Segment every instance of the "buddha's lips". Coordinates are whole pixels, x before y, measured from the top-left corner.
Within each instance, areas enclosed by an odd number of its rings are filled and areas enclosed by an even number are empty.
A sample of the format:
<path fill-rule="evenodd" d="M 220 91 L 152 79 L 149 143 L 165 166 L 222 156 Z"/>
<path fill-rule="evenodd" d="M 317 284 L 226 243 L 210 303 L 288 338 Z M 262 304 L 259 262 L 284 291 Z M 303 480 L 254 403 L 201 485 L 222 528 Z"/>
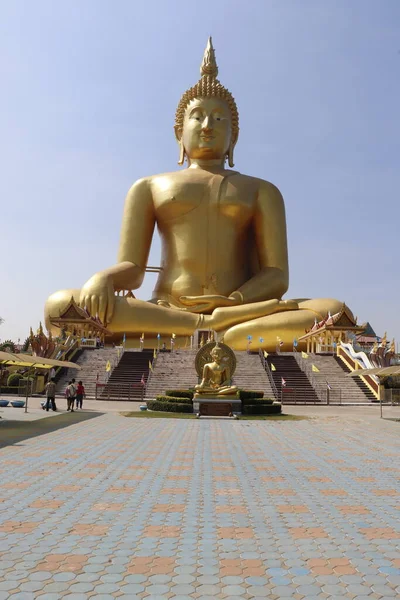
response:
<path fill-rule="evenodd" d="M 201 136 L 200 136 L 202 140 L 207 141 L 214 139 L 214 136 L 208 135 L 203 135 Z"/>

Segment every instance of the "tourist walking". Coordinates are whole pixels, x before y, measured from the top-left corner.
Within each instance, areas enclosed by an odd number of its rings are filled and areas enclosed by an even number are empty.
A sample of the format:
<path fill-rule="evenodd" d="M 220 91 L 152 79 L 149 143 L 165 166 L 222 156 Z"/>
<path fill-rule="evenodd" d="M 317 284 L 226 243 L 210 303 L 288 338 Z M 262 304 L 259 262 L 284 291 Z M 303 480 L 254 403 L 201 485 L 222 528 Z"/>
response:
<path fill-rule="evenodd" d="M 76 390 L 76 409 L 80 408 L 81 409 L 82 409 L 83 399 L 84 398 L 86 397 L 85 393 L 85 389 L 83 385 L 82 381 L 79 381 Z"/>
<path fill-rule="evenodd" d="M 47 384 L 46 383 L 45 389 L 47 400 L 44 409 L 49 412 L 50 404 L 53 411 L 57 411 L 55 400 L 55 396 L 56 386 L 55 379 L 53 376 Z"/>
<path fill-rule="evenodd" d="M 72 379 L 66 389 L 67 407 L 67 411 L 75 412 L 74 411 L 74 403 L 76 395 L 76 392 L 75 379 Z"/>

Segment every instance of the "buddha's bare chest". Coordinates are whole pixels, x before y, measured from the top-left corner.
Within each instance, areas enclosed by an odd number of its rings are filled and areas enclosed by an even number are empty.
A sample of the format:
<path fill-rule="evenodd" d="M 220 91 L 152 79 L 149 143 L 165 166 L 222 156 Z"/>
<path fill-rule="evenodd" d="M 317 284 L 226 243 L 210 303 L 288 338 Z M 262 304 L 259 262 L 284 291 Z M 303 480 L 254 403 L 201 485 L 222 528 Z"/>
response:
<path fill-rule="evenodd" d="M 161 176 L 153 185 L 153 199 L 157 221 L 161 224 L 172 220 L 212 218 L 214 216 L 224 216 L 242 224 L 250 220 L 253 214 L 256 195 L 256 191 L 253 186 L 245 186 L 238 177 L 200 177 L 192 178 Z"/>

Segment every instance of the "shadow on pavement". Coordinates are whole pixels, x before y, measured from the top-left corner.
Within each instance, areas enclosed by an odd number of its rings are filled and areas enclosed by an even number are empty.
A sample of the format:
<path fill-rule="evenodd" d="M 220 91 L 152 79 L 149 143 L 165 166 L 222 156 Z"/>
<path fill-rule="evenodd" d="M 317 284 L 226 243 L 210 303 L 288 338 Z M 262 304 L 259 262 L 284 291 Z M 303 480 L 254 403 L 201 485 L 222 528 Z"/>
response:
<path fill-rule="evenodd" d="M 32 421 L 16 421 L 8 420 L 0 421 L 0 448 L 12 445 L 27 439 L 53 432 L 71 425 L 101 416 L 105 413 L 97 412 L 76 412 L 72 413 L 68 412 L 49 418 L 45 418 Z"/>

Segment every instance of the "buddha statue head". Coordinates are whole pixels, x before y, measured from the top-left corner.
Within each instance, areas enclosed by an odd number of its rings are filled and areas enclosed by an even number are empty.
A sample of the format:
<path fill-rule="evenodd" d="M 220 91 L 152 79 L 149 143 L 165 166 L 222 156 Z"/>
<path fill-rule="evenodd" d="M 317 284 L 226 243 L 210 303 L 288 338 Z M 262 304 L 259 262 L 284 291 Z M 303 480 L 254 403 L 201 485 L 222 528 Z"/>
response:
<path fill-rule="evenodd" d="M 213 360 L 219 365 L 224 355 L 224 350 L 218 345 L 218 341 L 210 353 Z"/>
<path fill-rule="evenodd" d="M 230 167 L 234 167 L 233 158 L 234 149 L 239 133 L 239 119 L 237 107 L 234 99 L 230 92 L 217 80 L 218 68 L 216 62 L 214 49 L 210 37 L 207 44 L 200 70 L 201 78 L 197 83 L 183 94 L 177 108 L 175 122 L 175 134 L 180 147 L 180 154 L 178 164 L 183 164 L 186 156 L 189 160 L 194 159 L 228 161 Z"/>

